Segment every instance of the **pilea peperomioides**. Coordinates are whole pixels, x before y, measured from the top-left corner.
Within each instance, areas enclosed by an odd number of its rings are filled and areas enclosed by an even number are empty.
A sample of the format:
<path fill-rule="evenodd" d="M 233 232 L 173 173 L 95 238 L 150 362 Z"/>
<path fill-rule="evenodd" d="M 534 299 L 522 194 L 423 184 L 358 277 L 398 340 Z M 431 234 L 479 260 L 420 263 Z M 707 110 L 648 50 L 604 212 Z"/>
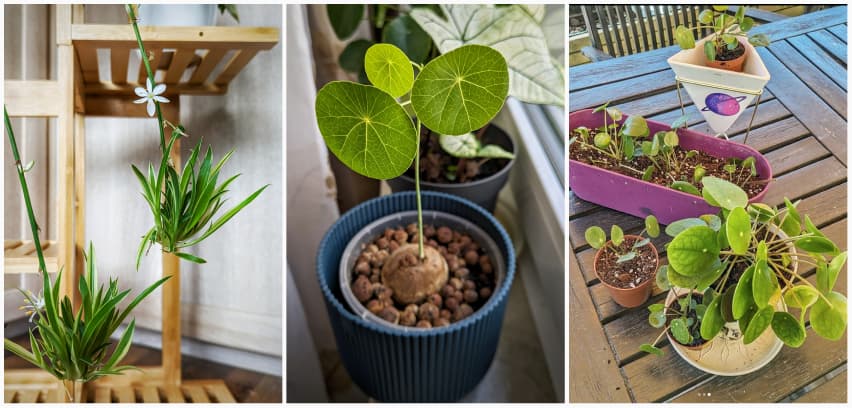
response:
<path fill-rule="evenodd" d="M 332 153 L 355 172 L 376 179 L 389 179 L 402 175 L 415 160 L 415 170 L 420 168 L 418 151 L 422 126 L 442 135 L 464 135 L 482 127 L 491 121 L 501 110 L 509 90 L 509 76 L 506 61 L 500 53 L 489 47 L 477 45 L 466 45 L 446 53 L 423 65 L 410 60 L 402 50 L 390 44 L 375 44 L 366 51 L 364 62 L 366 74 L 373 86 L 344 81 L 331 82 L 322 87 L 316 97 L 315 108 L 319 130 Z M 420 195 L 420 171 L 415 171 L 418 223 L 418 245 L 412 250 L 411 246 L 402 246 L 390 256 L 406 256 L 412 251 L 416 251 L 417 258 L 422 265 L 446 264 L 438 252 L 424 250 L 422 211 Z M 427 262 L 432 256 L 440 258 L 437 262 Z"/>
<path fill-rule="evenodd" d="M 704 177 L 702 195 L 711 205 L 720 207 L 720 214 L 678 220 L 666 227 L 666 233 L 674 238 L 668 245 L 669 265 L 659 268 L 658 285 L 665 290 L 672 286 L 699 291 L 713 296 L 701 325 L 701 335 L 706 340 L 714 339 L 726 322 L 738 322 L 745 344 L 751 343 L 771 327 L 775 335 L 788 346 L 799 347 L 805 342 L 807 320 L 815 333 L 829 340 L 838 340 L 844 335 L 847 323 L 846 296 L 834 290 L 838 276 L 847 259 L 847 251 L 841 252 L 835 243 L 821 232 L 806 214 L 802 220 L 795 204 L 786 199 L 780 210 L 761 203 L 748 204 L 746 193 L 732 183 L 713 177 Z M 816 268 L 814 283 L 804 276 L 800 266 Z"/>
<path fill-rule="evenodd" d="M 627 262 L 635 258 L 637 254 L 636 250 L 647 245 L 651 244 L 650 238 L 644 238 L 636 242 L 628 249 L 623 250 L 619 248 L 624 240 L 624 233 L 622 228 L 617 225 L 612 225 L 610 235 L 611 239 L 607 241 L 605 232 L 600 226 L 593 226 L 588 228 L 585 232 L 585 237 L 590 246 L 599 250 L 606 247 L 618 255 L 617 263 Z M 660 231 L 659 224 L 655 216 L 650 215 L 645 218 L 645 229 L 637 235 L 641 238 L 643 233 L 647 233 L 649 237 L 654 238 L 658 237 Z"/>

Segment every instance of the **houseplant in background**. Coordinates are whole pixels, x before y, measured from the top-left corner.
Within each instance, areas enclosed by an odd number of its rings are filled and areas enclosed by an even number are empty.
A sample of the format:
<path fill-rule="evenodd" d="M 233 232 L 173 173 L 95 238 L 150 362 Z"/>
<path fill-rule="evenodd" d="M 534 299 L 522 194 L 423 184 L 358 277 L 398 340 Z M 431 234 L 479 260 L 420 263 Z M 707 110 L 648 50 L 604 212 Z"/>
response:
<path fill-rule="evenodd" d="M 748 106 L 756 95 L 760 95 L 770 76 L 760 56 L 755 50 L 755 46 L 765 46 L 769 44 L 769 38 L 763 34 L 748 34 L 754 23 L 751 18 L 745 16 L 745 6 L 740 6 L 734 15 L 726 14 L 728 6 L 712 6 L 712 9 L 704 10 L 699 17 L 700 25 L 689 29 L 683 26 L 678 26 L 675 32 L 675 37 L 682 50 L 667 60 L 676 75 L 678 82 L 683 84 L 689 95 L 710 126 L 721 136 Z M 692 30 L 710 27 L 714 32 L 696 43 Z"/>
<path fill-rule="evenodd" d="M 617 225 L 611 225 L 611 239 L 607 241 L 605 231 L 599 226 L 589 227 L 585 232 L 585 237 L 590 246 L 598 250 L 595 256 L 594 268 L 596 276 L 607 289 L 615 302 L 625 307 L 636 307 L 644 303 L 649 297 L 652 290 L 659 262 L 659 256 L 655 246 L 651 242 L 649 238 L 642 237 L 643 232 L 653 239 L 659 236 L 660 229 L 657 220 L 652 214 L 645 219 L 645 230 L 636 235 L 625 235 L 622 229 Z"/>
<path fill-rule="evenodd" d="M 415 192 L 398 193 L 368 201 L 347 212 L 329 230 L 320 245 L 317 263 L 318 275 L 343 363 L 353 380 L 370 396 L 382 401 L 448 401 L 460 399 L 482 379 L 496 351 L 508 292 L 514 275 L 514 254 L 510 239 L 497 221 L 487 212 L 466 200 L 441 193 L 420 193 L 419 174 L 415 172 Z M 489 47 L 470 45 L 448 52 L 424 65 L 411 61 L 401 49 L 389 44 L 375 44 L 366 51 L 364 67 L 372 86 L 349 82 L 331 82 L 318 91 L 315 107 L 319 130 L 332 153 L 353 170 L 370 178 L 386 179 L 396 177 L 421 160 L 417 149 L 422 128 L 427 127 L 441 134 L 462 135 L 484 126 L 500 111 L 509 88 L 508 73 L 503 55 Z M 404 106 L 410 106 L 417 118 L 410 117 Z M 375 367 L 375 361 L 383 361 L 383 368 Z M 353 334 L 362 341 L 350 341 Z"/>
<path fill-rule="evenodd" d="M 170 278 L 162 278 L 144 290 L 121 311 L 117 305 L 128 296 L 130 290 L 120 291 L 117 279 L 111 279 L 105 291 L 102 283 L 98 288 L 94 249 L 91 243 L 85 258 L 85 273 L 80 276 L 79 287 L 81 302 L 79 309 L 75 314 L 69 296 L 60 299 L 59 286 L 62 270 L 54 282 L 50 282 L 39 238 L 39 229 L 33 210 L 24 173 L 32 168 L 32 162 L 25 167 L 22 163 L 9 117 L 4 108 L 5 125 L 12 153 L 14 157 L 34 242 L 43 284 L 42 297 L 23 292 L 28 304 L 28 313 L 36 317 L 35 324 L 39 335 L 29 330 L 30 351 L 8 339 L 4 339 L 5 349 L 49 373 L 63 383 L 65 402 L 77 402 L 83 384 L 103 376 L 119 374 L 135 367 L 119 365 L 129 350 L 135 326 L 134 318 L 126 328 L 115 348 L 110 349 L 112 343 L 111 337 L 133 309 L 151 293 Z"/>
<path fill-rule="evenodd" d="M 412 61 L 421 63 L 465 45 L 472 44 L 491 46 L 503 55 L 507 62 L 509 73 L 509 95 L 526 102 L 561 106 L 564 102 L 564 74 L 560 65 L 550 54 L 547 37 L 542 27 L 545 16 L 545 5 L 514 5 L 504 6 L 482 5 L 399 6 L 378 5 L 368 8 L 368 19 L 375 30 L 381 30 L 382 41 L 398 45 Z M 493 212 L 497 195 L 507 181 L 513 163 L 515 144 L 511 137 L 502 130 L 489 123 L 471 133 L 456 135 L 442 134 L 426 128 L 421 138 L 421 155 L 424 159 L 418 168 L 409 169 L 404 175 L 387 181 L 394 191 L 413 190 L 415 182 L 413 174 L 419 168 L 422 188 L 458 195 L 471 200 Z M 329 18 L 339 38 L 347 38 L 361 20 L 353 15 L 363 16 L 363 6 L 341 5 L 329 9 Z M 340 64 L 352 73 L 364 71 L 360 58 L 372 42 L 364 39 L 351 42 L 341 54 Z M 364 74 L 358 74 L 362 83 L 366 83 Z M 465 35 L 475 31 L 475 36 Z"/>
<path fill-rule="evenodd" d="M 750 202 L 759 202 L 765 195 L 772 177 L 770 164 L 763 155 L 751 147 L 731 141 L 709 137 L 704 134 L 686 129 L 686 118 L 682 117 L 670 126 L 635 115 L 628 115 L 606 104 L 593 110 L 589 109 L 573 112 L 569 116 L 570 135 L 569 148 L 570 189 L 582 199 L 639 217 L 653 215 L 664 225 L 679 219 L 698 216 L 716 211 L 704 200 L 697 197 L 703 176 L 715 176 L 734 181 L 747 190 Z"/>
<path fill-rule="evenodd" d="M 669 286 L 704 293 L 705 299 L 710 298 L 700 328 L 702 339 L 716 341 L 717 337 L 742 344 L 737 349 L 743 355 L 737 361 L 745 366 L 733 367 L 714 362 L 712 357 L 704 357 L 700 364 L 685 356 L 693 365 L 706 370 L 708 365 L 717 364 L 711 371 L 737 375 L 755 370 L 770 362 L 783 343 L 791 347 L 800 347 L 806 339 L 806 320 L 817 335 L 830 340 L 840 340 L 847 328 L 846 296 L 834 290 L 848 255 L 819 230 L 807 215 L 802 219 L 795 204 L 786 199 L 783 207 L 778 209 L 759 203 L 748 204 L 745 193 L 734 184 L 708 176 L 703 180 L 702 196 L 721 209 L 719 214 L 681 220 L 668 226 L 666 233 L 674 237 L 668 247 L 669 266 L 660 272 L 660 286 L 665 288 Z M 815 283 L 804 276 L 810 267 L 815 268 Z"/>

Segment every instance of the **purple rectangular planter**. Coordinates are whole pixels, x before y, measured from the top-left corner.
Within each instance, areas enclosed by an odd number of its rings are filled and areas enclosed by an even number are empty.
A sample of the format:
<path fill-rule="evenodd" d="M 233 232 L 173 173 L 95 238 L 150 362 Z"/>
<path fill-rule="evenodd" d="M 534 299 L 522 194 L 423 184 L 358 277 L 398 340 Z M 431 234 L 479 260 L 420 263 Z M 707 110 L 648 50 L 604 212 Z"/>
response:
<path fill-rule="evenodd" d="M 655 215 L 660 223 L 667 224 L 680 219 L 716 213 L 719 209 L 709 205 L 700 197 L 586 164 L 572 159 L 569 163 L 569 187 L 576 195 L 584 200 L 609 208 L 643 218 L 650 214 Z M 697 150 L 719 158 L 735 158 L 742 159 L 754 156 L 758 178 L 762 180 L 772 180 L 772 171 L 770 165 L 764 156 L 754 149 L 744 144 L 718 138 L 687 129 L 678 129 L 679 145 L 686 150 Z M 604 112 L 593 113 L 591 108 L 571 113 L 569 117 L 569 130 L 582 126 L 592 129 L 603 125 Z M 647 120 L 651 135 L 659 131 L 672 129 L 668 124 Z M 769 187 L 768 182 L 763 190 L 748 202 L 761 202 Z M 630 116 L 624 115 L 620 124 Z"/>

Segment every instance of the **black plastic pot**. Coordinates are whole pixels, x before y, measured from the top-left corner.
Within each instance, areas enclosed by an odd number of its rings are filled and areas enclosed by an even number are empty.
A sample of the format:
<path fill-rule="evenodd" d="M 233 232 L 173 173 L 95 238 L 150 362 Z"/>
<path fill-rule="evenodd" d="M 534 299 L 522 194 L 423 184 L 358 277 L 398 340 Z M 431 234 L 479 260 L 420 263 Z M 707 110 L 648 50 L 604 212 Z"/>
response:
<path fill-rule="evenodd" d="M 507 183 L 510 170 L 516 160 L 509 160 L 507 164 L 497 172 L 486 178 L 464 183 L 436 183 L 421 181 L 421 189 L 441 192 L 458 196 L 468 199 L 492 212 L 494 211 L 498 194 Z M 497 126 L 490 124 L 486 130 L 482 141 L 483 145 L 488 144 L 495 144 L 510 152 L 517 154 L 514 142 L 510 136 Z M 387 181 L 393 192 L 408 191 L 415 190 L 415 178 L 404 175 Z"/>
<path fill-rule="evenodd" d="M 320 244 L 317 259 L 318 277 L 342 362 L 355 384 L 371 397 L 384 402 L 445 402 L 459 400 L 470 392 L 484 377 L 493 360 L 498 344 L 508 297 L 515 271 L 515 256 L 511 241 L 503 228 L 491 214 L 468 200 L 442 193 L 426 192 L 422 193 L 422 204 L 425 211 L 450 214 L 474 224 L 489 237 L 495 247 L 495 270 L 503 269 L 505 274 L 489 301 L 468 318 L 444 327 L 417 330 L 384 324 L 366 318 L 348 306 L 340 282 L 340 266 L 349 262 L 345 256 L 346 248 L 359 232 L 385 217 L 410 211 L 417 206 L 414 192 L 403 192 L 373 199 L 359 205 L 342 216 L 328 231 Z"/>

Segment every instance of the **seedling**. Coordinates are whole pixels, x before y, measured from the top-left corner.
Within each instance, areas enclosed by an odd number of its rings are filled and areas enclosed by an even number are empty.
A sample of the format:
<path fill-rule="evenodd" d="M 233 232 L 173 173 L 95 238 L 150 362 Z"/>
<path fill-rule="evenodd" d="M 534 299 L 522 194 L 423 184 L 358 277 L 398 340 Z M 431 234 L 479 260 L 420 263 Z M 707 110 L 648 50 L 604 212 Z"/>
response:
<path fill-rule="evenodd" d="M 806 338 L 805 323 L 808 318 L 815 333 L 829 340 L 839 340 L 845 332 L 847 323 L 846 296 L 834 290 L 837 278 L 848 256 L 817 228 L 806 214 L 803 221 L 795 204 L 786 199 L 783 208 L 777 209 L 761 203 L 748 204 L 747 194 L 735 184 L 713 177 L 704 177 L 702 195 L 709 204 L 722 208 L 719 214 L 679 220 L 669 225 L 665 232 L 674 238 L 668 246 L 669 265 L 658 273 L 658 285 L 665 289 L 671 286 L 702 291 L 709 290 L 715 295 L 701 324 L 701 335 L 706 340 L 710 340 L 721 330 L 725 321 L 739 323 L 745 345 L 751 343 L 770 327 L 778 338 L 791 347 L 800 347 Z M 816 270 L 816 285 L 804 278 L 799 266 L 813 266 Z M 789 311 L 775 310 L 780 301 Z M 736 279 L 733 274 L 741 272 L 741 276 Z M 798 309 L 798 317 L 791 314 Z"/>
<path fill-rule="evenodd" d="M 609 107 L 607 103 L 593 110 L 596 112 L 605 112 L 603 126 L 592 130 L 585 127 L 577 127 L 571 132 L 574 136 L 569 141 L 569 145 L 575 141 L 601 152 L 619 162 L 626 162 L 632 160 L 637 152 L 636 145 L 636 139 L 647 137 L 649 132 L 646 120 L 638 115 L 632 115 L 621 124 L 617 123 L 622 120 L 623 114 L 618 108 Z"/>
<path fill-rule="evenodd" d="M 329 82 L 318 92 L 315 104 L 318 127 L 329 149 L 347 166 L 356 172 L 371 178 L 386 179 L 397 177 L 410 168 L 413 159 L 415 170 L 420 168 L 419 146 L 422 126 L 443 135 L 463 135 L 480 128 L 490 122 L 501 109 L 508 93 L 509 79 L 506 61 L 500 53 L 489 47 L 477 45 L 467 45 L 446 53 L 423 65 L 409 59 L 403 51 L 391 44 L 375 44 L 367 50 L 364 61 L 365 72 L 373 86 L 344 81 Z M 415 171 L 416 204 L 418 217 L 418 243 L 416 247 L 404 246 L 394 252 L 390 257 L 416 255 L 419 263 L 410 267 L 434 264 L 442 265 L 446 271 L 446 263 L 438 252 L 424 250 L 422 207 L 420 191 L 420 171 Z M 416 117 L 411 117 L 405 108 L 409 104 Z M 436 262 L 428 262 L 427 256 L 441 258 Z"/>
<path fill-rule="evenodd" d="M 712 38 L 704 43 L 704 53 L 709 61 L 715 61 L 716 57 L 726 51 L 732 51 L 738 48 L 740 44 L 737 37 L 745 37 L 753 46 L 767 46 L 770 42 L 769 37 L 764 34 L 749 35 L 748 33 L 754 25 L 754 19 L 745 16 L 746 6 L 739 6 L 734 16 L 727 14 L 728 6 L 721 5 L 704 10 L 699 15 L 698 19 L 700 24 L 690 29 L 680 24 L 675 31 L 675 37 L 681 49 L 694 49 L 696 40 L 693 31 L 708 28 L 713 30 Z"/>
<path fill-rule="evenodd" d="M 678 342 L 684 345 L 693 345 L 697 340 L 691 333 L 699 331 L 712 299 L 712 293 L 695 295 L 692 291 L 677 298 L 667 306 L 659 303 L 648 306 L 650 313 L 648 320 L 652 327 L 664 329 L 653 342 L 641 344 L 639 350 L 660 356 L 664 354 L 663 350 L 655 346 L 667 332 L 670 332 L 673 338 Z M 695 297 L 700 297 L 700 303 Z M 698 339 L 698 343 L 703 341 Z"/>
<path fill-rule="evenodd" d="M 620 248 L 624 240 L 624 231 L 617 225 L 612 225 L 610 235 L 611 239 L 607 241 L 605 232 L 600 226 L 593 226 L 588 228 L 585 232 L 586 241 L 594 248 L 600 250 L 604 248 L 608 248 L 618 255 L 617 263 L 621 263 L 629 261 L 633 259 L 637 256 L 637 249 L 645 246 L 651 243 L 649 238 L 643 238 L 633 244 L 630 248 L 625 250 Z M 656 216 L 650 215 L 645 218 L 645 229 L 637 235 L 641 238 L 646 232 L 651 239 L 659 236 L 660 229 Z"/>

